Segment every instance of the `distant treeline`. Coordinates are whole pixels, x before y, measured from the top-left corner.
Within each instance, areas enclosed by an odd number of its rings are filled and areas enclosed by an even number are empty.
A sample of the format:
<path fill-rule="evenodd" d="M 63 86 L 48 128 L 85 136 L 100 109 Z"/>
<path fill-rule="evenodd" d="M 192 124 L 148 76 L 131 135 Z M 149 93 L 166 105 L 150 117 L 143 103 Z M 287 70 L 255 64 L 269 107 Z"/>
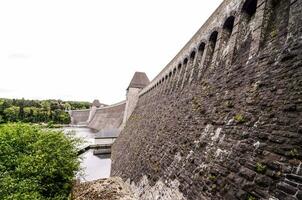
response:
<path fill-rule="evenodd" d="M 69 110 L 82 109 L 87 109 L 91 106 L 89 102 L 63 101 L 61 100 L 36 100 L 14 99 L 8 99 L 0 98 L 0 123 L 13 122 L 24 122 L 39 123 L 43 122 L 47 123 L 66 124 L 70 123 L 70 115 L 65 111 Z"/>

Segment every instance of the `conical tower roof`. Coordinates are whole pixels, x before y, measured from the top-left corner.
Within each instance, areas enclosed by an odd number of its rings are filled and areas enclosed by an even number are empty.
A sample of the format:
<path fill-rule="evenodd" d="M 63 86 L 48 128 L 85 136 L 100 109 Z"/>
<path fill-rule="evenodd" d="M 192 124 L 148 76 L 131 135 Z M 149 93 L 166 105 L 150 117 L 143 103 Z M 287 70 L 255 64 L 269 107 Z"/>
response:
<path fill-rule="evenodd" d="M 92 104 L 92 106 L 99 107 L 102 105 L 99 101 L 100 100 L 95 99 Z"/>
<path fill-rule="evenodd" d="M 149 84 L 150 82 L 147 76 L 144 72 L 135 72 L 135 73 L 127 89 L 132 88 L 143 88 Z"/>

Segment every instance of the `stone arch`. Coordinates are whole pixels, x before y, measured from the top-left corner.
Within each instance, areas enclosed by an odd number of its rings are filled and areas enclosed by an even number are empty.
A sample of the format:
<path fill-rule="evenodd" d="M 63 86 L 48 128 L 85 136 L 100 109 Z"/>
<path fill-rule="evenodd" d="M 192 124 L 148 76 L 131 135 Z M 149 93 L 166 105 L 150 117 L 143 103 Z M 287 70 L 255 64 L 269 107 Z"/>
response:
<path fill-rule="evenodd" d="M 264 35 L 264 40 L 262 44 L 261 45 L 263 48 L 263 45 L 268 45 L 268 49 L 269 48 L 273 45 L 275 45 L 282 46 L 285 42 L 287 36 L 289 20 L 290 5 L 290 1 L 280 0 L 268 0 L 267 5 L 265 11 L 265 15 L 264 28 L 265 26 Z"/>
<path fill-rule="evenodd" d="M 256 13 L 257 7 L 257 2 L 259 1 L 255 0 L 246 0 L 242 6 L 241 12 L 246 13 L 249 18 L 249 19 Z"/>
<path fill-rule="evenodd" d="M 179 72 L 182 66 L 181 62 L 180 64 L 179 62 L 177 69 Z"/>
<path fill-rule="evenodd" d="M 232 34 L 234 26 L 235 18 L 234 16 L 231 16 L 227 18 L 224 23 L 223 28 L 223 33 L 221 38 L 224 40 L 226 41 L 224 42 L 228 42 Z"/>
<path fill-rule="evenodd" d="M 247 0 L 243 2 L 243 3 L 240 10 L 240 17 L 239 22 L 238 33 L 235 50 L 233 60 L 239 62 L 246 63 L 249 58 L 249 55 L 253 38 L 253 32 L 255 28 L 254 25 L 255 15 L 257 10 L 257 6 L 258 0 Z"/>
<path fill-rule="evenodd" d="M 189 62 L 189 56 L 186 56 L 183 61 L 183 69 L 180 76 L 180 81 L 181 79 L 180 84 L 181 89 L 186 81 L 186 78 L 187 76 L 190 63 Z"/>
<path fill-rule="evenodd" d="M 181 67 L 182 66 L 180 62 L 174 69 L 173 71 L 174 71 L 173 77 L 171 90 L 174 90 L 175 87 L 177 87 L 178 79 L 180 73 Z"/>
<path fill-rule="evenodd" d="M 218 36 L 218 31 L 216 30 L 214 30 L 211 34 L 209 38 L 207 48 L 207 52 L 206 52 L 207 54 L 205 59 L 204 66 L 207 67 L 210 65 L 211 65 L 217 42 Z"/>
<path fill-rule="evenodd" d="M 178 74 L 178 79 L 176 85 L 177 88 L 180 88 L 182 84 L 183 76 L 185 72 L 187 63 L 188 61 L 187 57 L 185 57 L 179 66 L 180 66 Z"/>
<path fill-rule="evenodd" d="M 197 78 L 197 76 L 201 75 L 199 74 L 202 66 L 202 61 L 204 54 L 206 45 L 206 41 L 204 40 L 203 40 L 199 43 L 197 51 L 197 56 L 196 60 L 195 67 L 196 72 L 192 72 L 193 79 Z"/>
<path fill-rule="evenodd" d="M 183 61 L 183 65 L 187 64 L 188 62 L 188 58 L 186 56 L 185 59 Z"/>
<path fill-rule="evenodd" d="M 198 55 L 200 58 L 201 61 L 201 58 L 204 52 L 206 44 L 205 42 L 201 42 L 198 47 Z"/>
<path fill-rule="evenodd" d="M 219 54 L 220 54 L 219 60 L 221 63 L 225 63 L 227 59 L 227 57 L 230 51 L 232 51 L 233 47 L 233 45 L 230 45 L 229 41 L 230 41 L 233 32 L 235 20 L 235 16 L 232 15 L 226 18 L 222 27 L 221 35 L 220 40 Z"/>
<path fill-rule="evenodd" d="M 196 67 L 197 50 L 196 48 L 193 48 L 190 54 L 188 68 L 188 74 L 184 81 L 184 83 L 185 85 L 188 79 L 190 84 L 191 82 L 193 77 L 192 77 Z"/>
<path fill-rule="evenodd" d="M 190 54 L 190 60 L 194 60 L 196 55 L 196 51 L 197 50 L 193 49 Z"/>

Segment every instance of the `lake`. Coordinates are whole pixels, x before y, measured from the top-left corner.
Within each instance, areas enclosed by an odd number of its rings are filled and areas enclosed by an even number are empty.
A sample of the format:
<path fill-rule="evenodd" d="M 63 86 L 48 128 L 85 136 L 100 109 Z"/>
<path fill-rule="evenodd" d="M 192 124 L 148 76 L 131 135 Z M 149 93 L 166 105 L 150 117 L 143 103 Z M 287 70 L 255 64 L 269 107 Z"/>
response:
<path fill-rule="evenodd" d="M 88 150 L 88 151 L 82 154 L 81 157 L 82 161 L 81 164 L 82 172 L 78 174 L 77 178 L 80 179 L 81 182 L 90 181 L 102 178 L 107 178 L 110 176 L 111 164 L 111 160 L 108 156 L 108 158 L 101 156 L 93 155 L 93 150 Z M 96 132 L 91 129 L 83 127 L 65 127 L 63 131 L 68 132 L 73 131 L 71 132 L 75 134 L 75 136 L 85 139 L 85 145 L 90 144 L 100 143 L 94 139 Z"/>

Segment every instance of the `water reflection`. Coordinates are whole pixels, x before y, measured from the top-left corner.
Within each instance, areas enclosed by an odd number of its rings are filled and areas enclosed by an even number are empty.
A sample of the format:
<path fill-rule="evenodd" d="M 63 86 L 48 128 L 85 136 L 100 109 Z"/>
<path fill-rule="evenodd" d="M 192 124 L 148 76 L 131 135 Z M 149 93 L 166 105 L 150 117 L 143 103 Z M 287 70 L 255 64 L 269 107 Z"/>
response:
<path fill-rule="evenodd" d="M 79 175 L 80 180 L 83 181 L 88 181 L 95 180 L 101 178 L 107 178 L 110 176 L 111 160 L 110 158 L 105 159 L 98 156 L 93 155 L 93 150 L 90 150 L 81 155 L 83 160 L 80 167 L 84 169 L 84 174 Z"/>
<path fill-rule="evenodd" d="M 110 176 L 111 162 L 110 156 L 108 157 L 93 155 L 93 150 L 90 150 L 81 155 L 82 162 L 81 163 L 82 172 L 78 175 L 78 178 L 82 181 L 90 181 L 102 178 L 107 178 Z M 94 139 L 96 132 L 88 128 L 80 127 L 67 127 L 63 129 L 65 130 L 63 131 L 68 132 L 72 131 L 75 135 L 77 137 L 83 138 L 85 142 L 85 145 L 90 144 L 100 143 Z"/>

